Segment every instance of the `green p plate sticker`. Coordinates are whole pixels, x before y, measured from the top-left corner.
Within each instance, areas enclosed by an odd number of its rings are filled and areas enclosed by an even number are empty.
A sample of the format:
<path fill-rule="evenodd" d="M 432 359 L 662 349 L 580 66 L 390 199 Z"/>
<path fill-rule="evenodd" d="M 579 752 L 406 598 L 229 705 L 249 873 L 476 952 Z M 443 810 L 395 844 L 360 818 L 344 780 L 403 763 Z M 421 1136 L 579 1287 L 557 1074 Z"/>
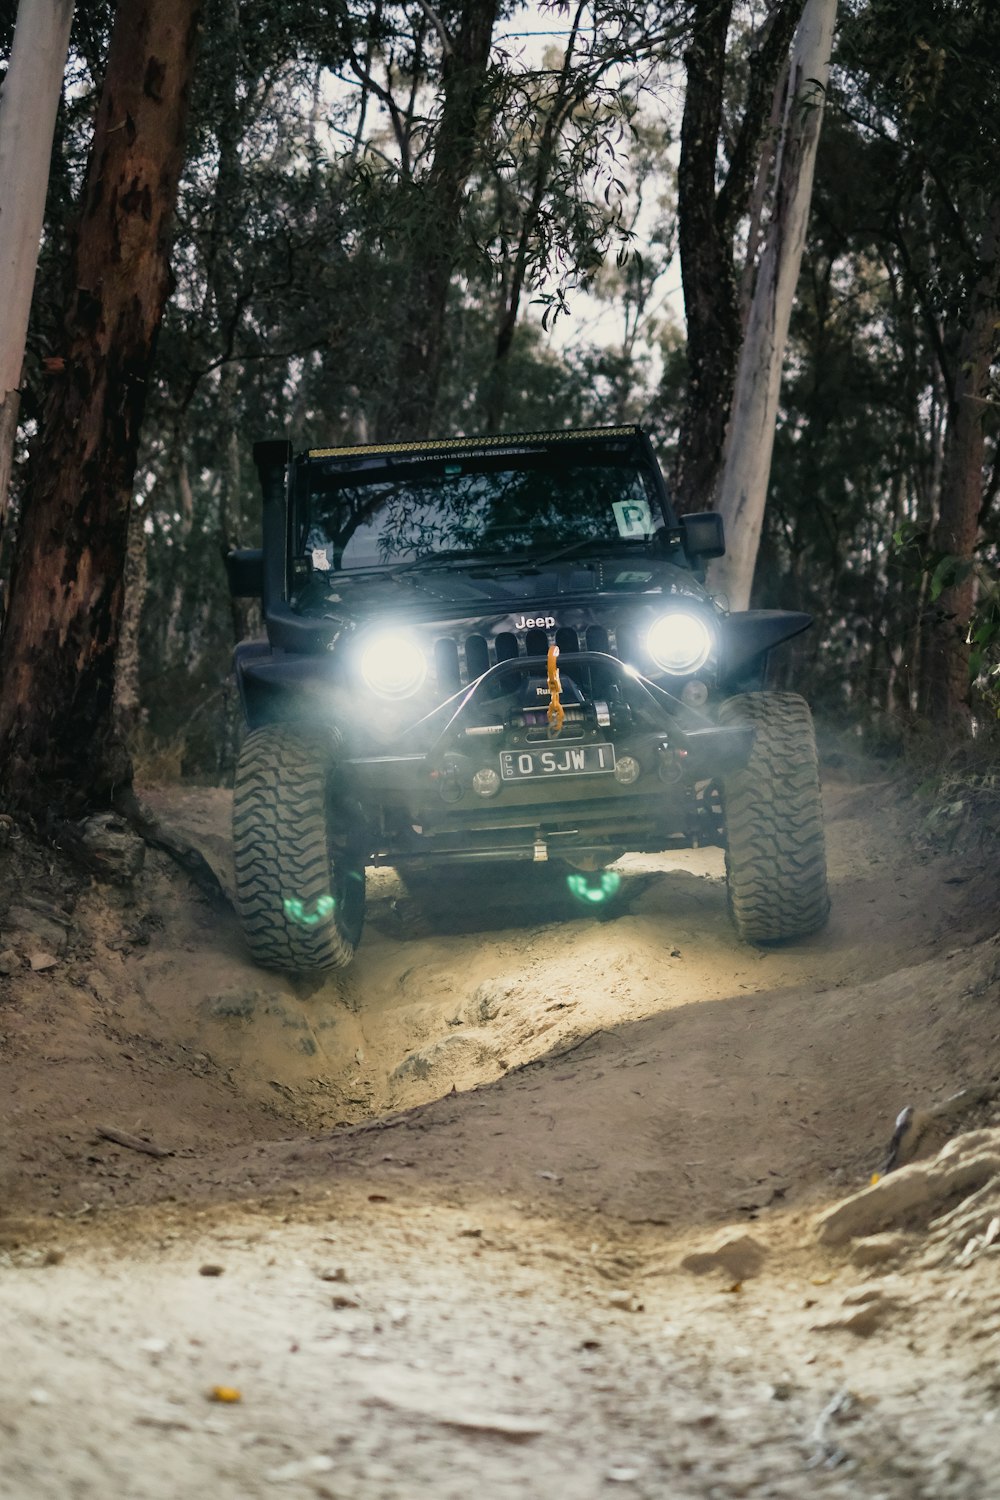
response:
<path fill-rule="evenodd" d="M 612 502 L 612 507 L 620 536 L 624 538 L 646 538 L 654 530 L 650 506 L 647 500 L 642 497 L 628 500 Z"/>

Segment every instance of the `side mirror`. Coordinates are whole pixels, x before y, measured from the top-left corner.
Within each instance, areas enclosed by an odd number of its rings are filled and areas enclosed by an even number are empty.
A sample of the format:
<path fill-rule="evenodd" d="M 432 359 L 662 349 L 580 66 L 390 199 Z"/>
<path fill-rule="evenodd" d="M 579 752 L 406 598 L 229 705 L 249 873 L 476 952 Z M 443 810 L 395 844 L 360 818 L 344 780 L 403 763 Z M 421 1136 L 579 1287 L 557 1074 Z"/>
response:
<path fill-rule="evenodd" d="M 693 562 L 723 557 L 726 550 L 722 515 L 715 512 L 702 512 L 681 516 L 680 523 L 683 534 L 683 545 L 688 558 Z"/>
<path fill-rule="evenodd" d="M 232 550 L 226 554 L 225 562 L 230 592 L 235 598 L 263 598 L 263 550 L 259 548 Z"/>

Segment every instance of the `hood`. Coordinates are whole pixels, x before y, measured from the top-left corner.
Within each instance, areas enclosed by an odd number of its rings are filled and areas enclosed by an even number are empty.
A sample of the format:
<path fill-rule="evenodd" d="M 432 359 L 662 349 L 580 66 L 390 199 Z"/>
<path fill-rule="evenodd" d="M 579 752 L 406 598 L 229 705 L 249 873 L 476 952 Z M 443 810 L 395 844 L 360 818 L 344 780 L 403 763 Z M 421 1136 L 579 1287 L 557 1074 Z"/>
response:
<path fill-rule="evenodd" d="M 610 555 L 545 563 L 493 563 L 444 561 L 367 573 L 314 574 L 295 602 L 296 611 L 310 619 L 361 620 L 380 614 L 408 614 L 419 620 L 450 619 L 524 609 L 533 604 L 584 603 L 640 596 L 682 594 L 704 600 L 707 593 L 687 569 L 665 560 Z"/>

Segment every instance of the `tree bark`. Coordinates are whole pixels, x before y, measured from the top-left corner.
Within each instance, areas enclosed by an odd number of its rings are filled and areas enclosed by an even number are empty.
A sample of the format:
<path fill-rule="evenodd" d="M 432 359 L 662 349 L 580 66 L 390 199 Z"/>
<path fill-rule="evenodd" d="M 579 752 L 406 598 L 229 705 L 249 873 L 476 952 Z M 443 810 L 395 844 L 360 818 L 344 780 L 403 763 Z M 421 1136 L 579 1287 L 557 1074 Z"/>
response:
<path fill-rule="evenodd" d="M 130 509 L 127 527 L 127 544 L 124 577 L 124 598 L 115 668 L 114 703 L 115 727 L 117 733 L 126 744 L 142 725 L 142 706 L 140 688 L 140 633 L 148 580 L 147 536 L 145 528 L 146 509 L 133 504 Z"/>
<path fill-rule="evenodd" d="M 19 403 L 19 391 L 30 308 L 41 238 L 55 120 L 60 100 L 74 6 L 72 0 L 20 0 L 9 64 L 0 93 L 0 285 L 3 289 L 3 316 L 0 325 L 0 531 L 5 518 Z"/>
<path fill-rule="evenodd" d="M 762 28 L 750 67 L 747 101 L 725 180 L 717 185 L 726 73 L 726 47 L 733 6 L 730 0 L 696 0 L 692 40 L 685 55 L 686 85 L 678 176 L 678 238 L 687 331 L 688 384 L 673 475 L 674 501 L 680 513 L 707 508 L 712 502 L 720 469 L 742 334 L 734 244 L 736 228 L 749 209 L 777 80 L 782 72 L 803 0 L 779 0 Z"/>
<path fill-rule="evenodd" d="M 432 422 L 440 387 L 445 341 L 445 321 L 448 293 L 457 257 L 464 192 L 476 158 L 498 0 L 463 0 L 460 23 L 443 65 L 443 103 L 432 166 L 420 188 L 421 204 L 411 251 L 412 264 L 402 310 L 403 328 L 392 406 L 380 422 L 382 437 L 412 438 L 426 435 Z"/>
<path fill-rule="evenodd" d="M 122 609 L 127 530 L 140 427 L 155 339 L 169 289 L 169 231 L 183 158 L 183 134 L 196 45 L 199 1 L 121 0 L 114 25 L 72 260 L 62 373 L 52 385 L 43 420 L 41 447 L 15 554 L 8 611 L 0 647 L 0 792 L 8 804 L 47 821 L 107 805 L 131 776 L 131 767 L 113 727 L 114 664 Z"/>
<path fill-rule="evenodd" d="M 807 0 L 794 45 L 778 164 L 775 203 L 755 283 L 748 324 L 739 359 L 718 502 L 726 526 L 727 554 L 710 568 L 709 587 L 726 595 L 732 610 L 748 608 L 762 525 L 772 454 L 784 352 L 805 237 L 836 12 L 836 0 Z"/>
<path fill-rule="evenodd" d="M 710 491 L 720 460 L 739 341 L 739 312 L 731 243 L 720 230 L 716 215 L 716 171 L 722 118 L 726 47 L 732 7 L 730 0 L 703 0 L 696 6 L 696 29 L 684 60 L 687 78 L 681 133 L 681 151 L 678 178 L 678 239 L 687 330 L 688 383 L 675 476 L 675 502 L 680 511 L 703 509 L 703 497 Z"/>
<path fill-rule="evenodd" d="M 969 624 L 974 610 L 976 585 L 973 563 L 984 492 L 984 428 L 991 364 L 997 350 L 1000 321 L 1000 195 L 993 200 L 979 247 L 979 274 L 971 294 L 969 314 L 961 333 L 942 467 L 939 514 L 931 539 L 933 555 L 955 559 L 957 576 L 924 611 L 918 713 L 937 729 L 963 729 L 969 726 Z"/>
<path fill-rule="evenodd" d="M 20 395 L 18 390 L 10 390 L 0 402 L 0 538 L 2 540 L 7 511 L 20 407 Z M 0 581 L 0 626 L 4 615 L 2 581 Z"/>

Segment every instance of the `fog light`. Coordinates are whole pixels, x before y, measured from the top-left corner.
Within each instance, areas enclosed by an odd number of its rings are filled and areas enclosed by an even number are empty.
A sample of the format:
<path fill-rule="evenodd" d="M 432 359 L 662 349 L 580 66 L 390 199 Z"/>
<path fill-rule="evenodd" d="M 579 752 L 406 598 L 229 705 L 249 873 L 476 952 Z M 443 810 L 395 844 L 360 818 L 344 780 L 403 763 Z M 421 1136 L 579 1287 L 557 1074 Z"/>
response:
<path fill-rule="evenodd" d="M 684 685 L 681 694 L 681 698 L 687 705 L 698 708 L 704 706 L 708 698 L 708 685 L 699 680 L 691 680 Z"/>
<path fill-rule="evenodd" d="M 639 763 L 634 757 L 626 755 L 617 759 L 614 774 L 616 780 L 623 785 L 631 785 L 638 779 L 641 773 L 641 767 Z"/>
<path fill-rule="evenodd" d="M 472 788 L 477 795 L 486 798 L 493 797 L 500 791 L 501 779 L 497 771 L 491 768 L 483 768 L 474 773 L 472 780 Z"/>

